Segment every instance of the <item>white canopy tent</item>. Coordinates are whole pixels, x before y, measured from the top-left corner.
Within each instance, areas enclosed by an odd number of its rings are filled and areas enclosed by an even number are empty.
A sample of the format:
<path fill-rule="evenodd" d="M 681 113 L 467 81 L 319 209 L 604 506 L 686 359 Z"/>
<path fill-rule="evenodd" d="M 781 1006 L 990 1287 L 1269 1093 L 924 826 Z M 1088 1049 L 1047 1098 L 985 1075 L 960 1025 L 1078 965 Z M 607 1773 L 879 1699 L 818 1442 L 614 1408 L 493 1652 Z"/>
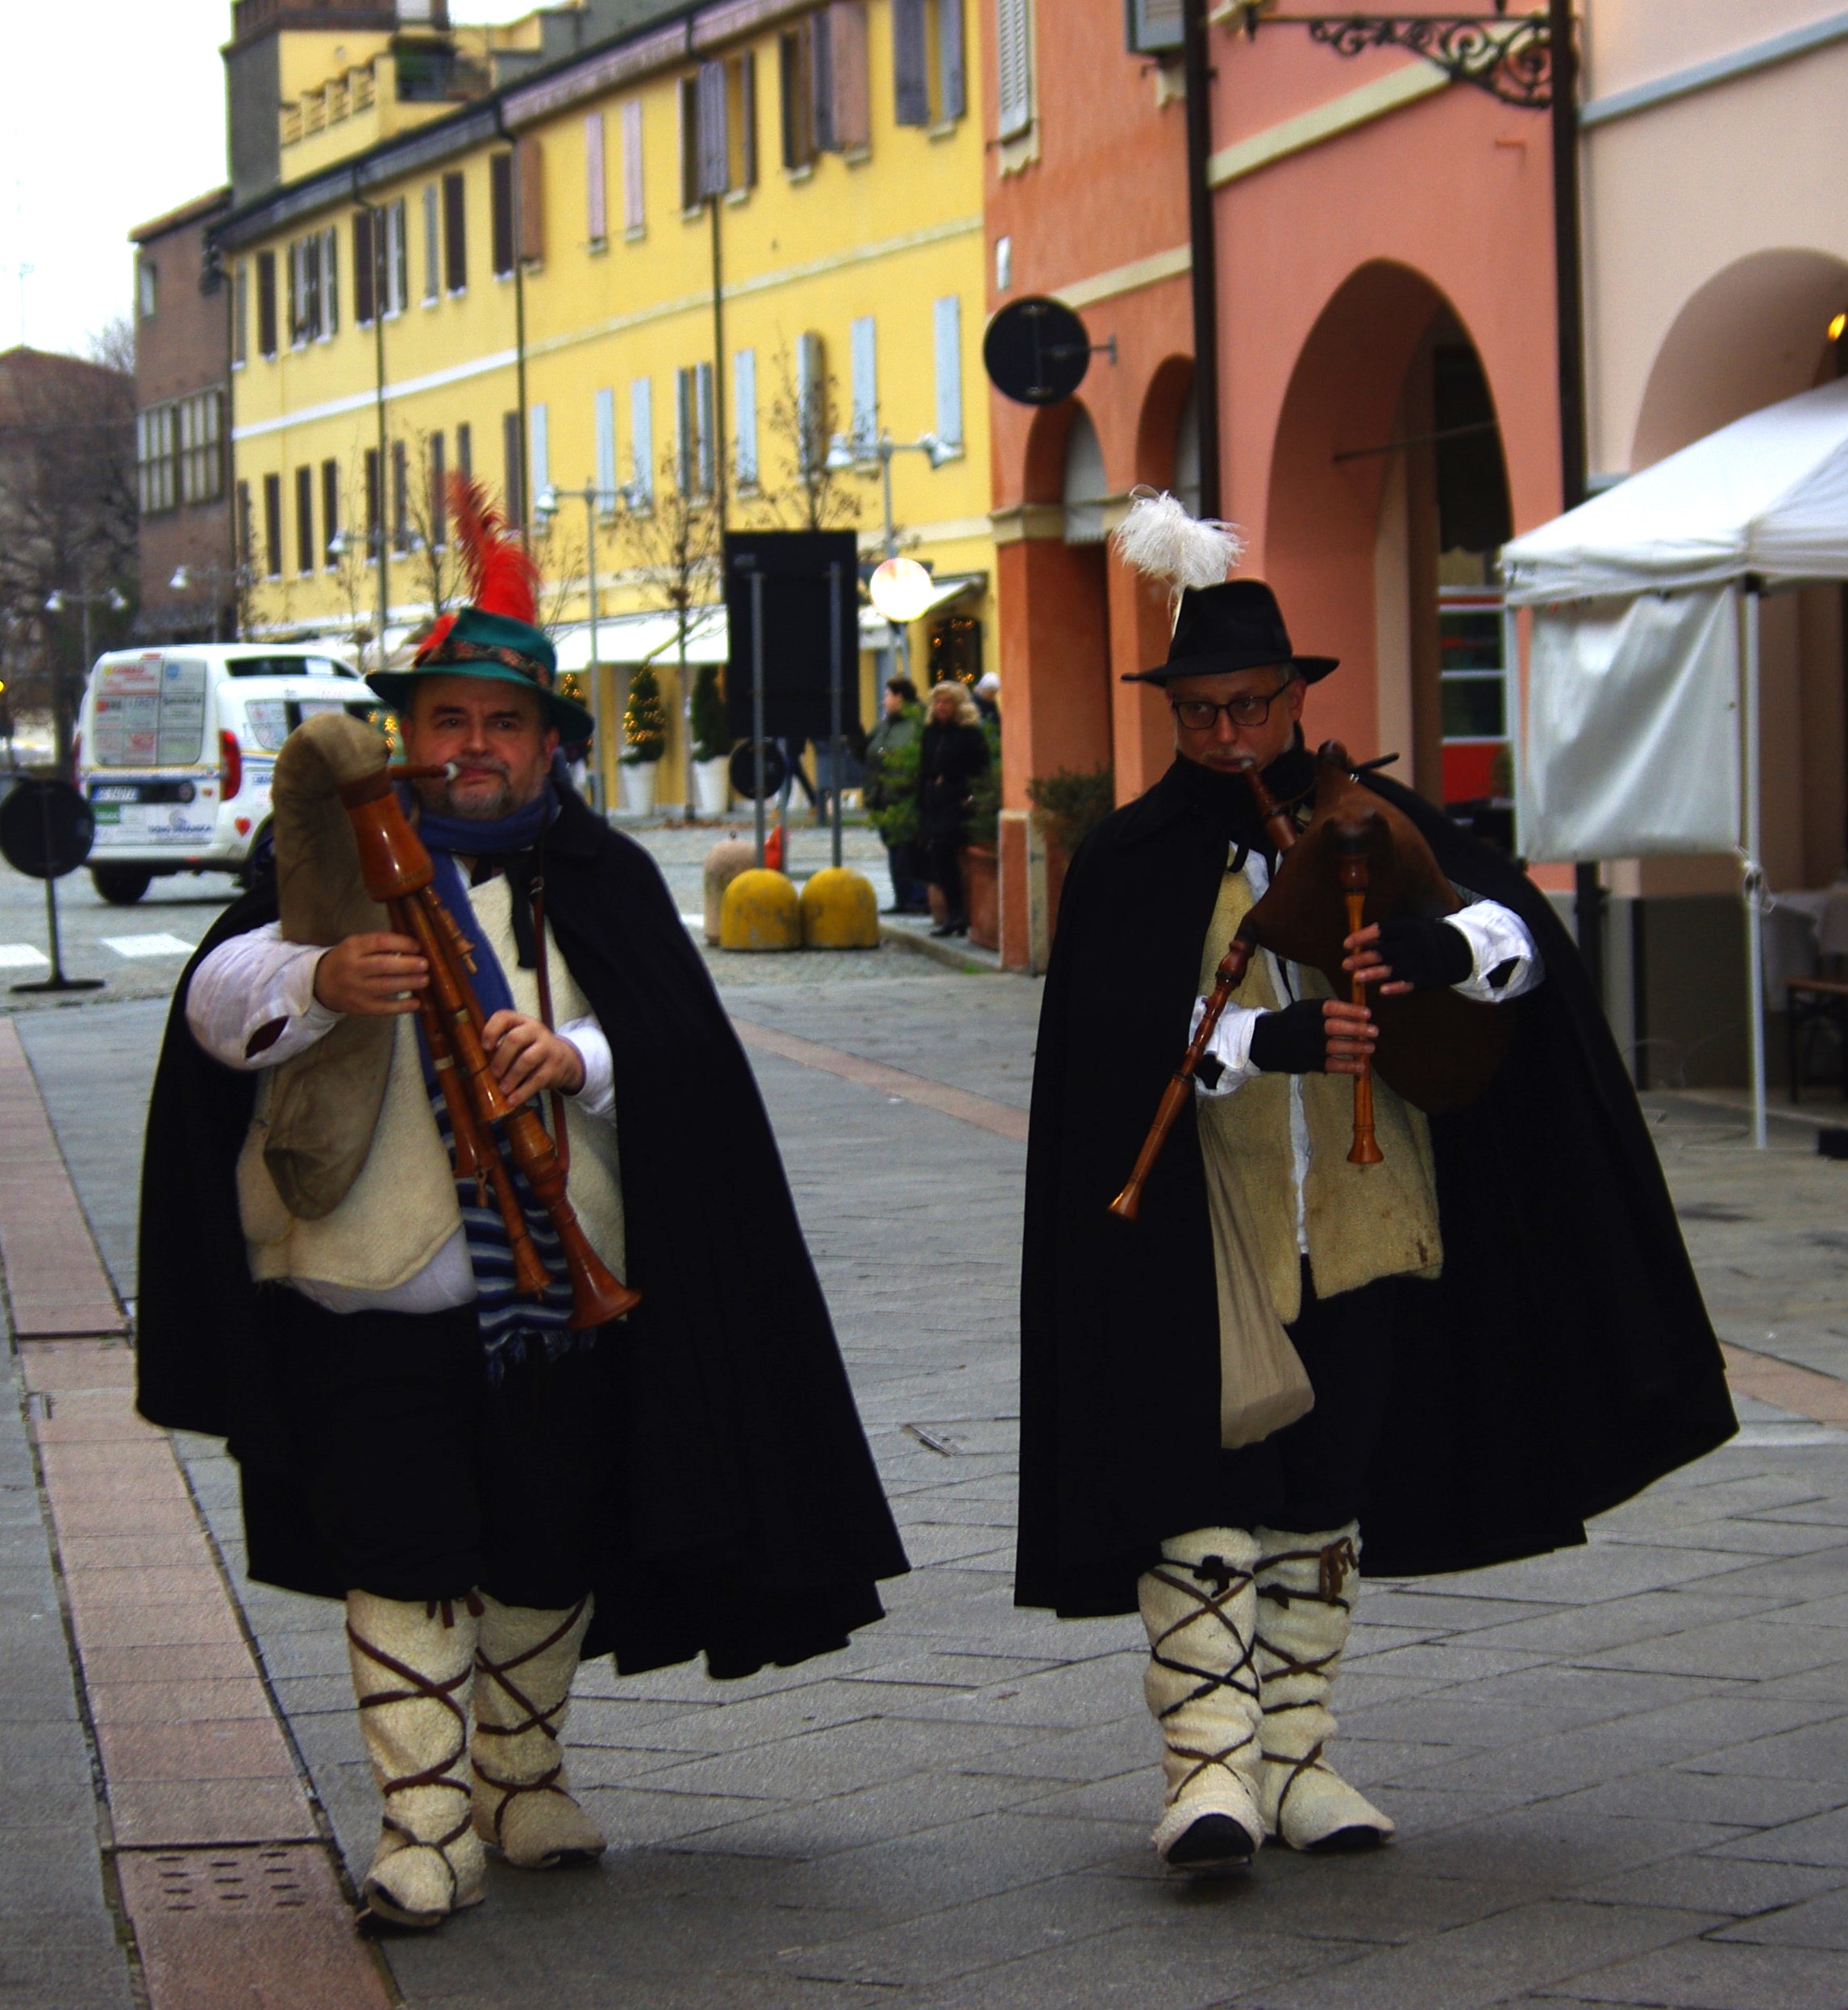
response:
<path fill-rule="evenodd" d="M 1666 854 L 1733 852 L 1740 858 L 1746 910 L 1754 1142 L 1765 1142 L 1759 648 L 1759 598 L 1780 588 L 1848 578 L 1848 378 L 1747 415 L 1504 547 L 1501 563 L 1509 608 L 1533 608 L 1534 626 L 1517 759 L 1517 817 L 1522 847 L 1533 858 L 1575 861 Z"/>

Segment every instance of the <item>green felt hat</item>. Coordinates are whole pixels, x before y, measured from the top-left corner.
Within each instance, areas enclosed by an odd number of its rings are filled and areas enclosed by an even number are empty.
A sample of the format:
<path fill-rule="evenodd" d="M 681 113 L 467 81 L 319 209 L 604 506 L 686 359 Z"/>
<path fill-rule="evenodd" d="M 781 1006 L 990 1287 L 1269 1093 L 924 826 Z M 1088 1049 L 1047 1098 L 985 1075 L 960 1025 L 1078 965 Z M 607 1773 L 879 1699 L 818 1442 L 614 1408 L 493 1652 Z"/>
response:
<path fill-rule="evenodd" d="M 556 690 L 556 656 L 551 641 L 539 628 L 522 620 L 471 605 L 439 623 L 406 670 L 377 672 L 367 679 L 371 689 L 400 714 L 409 706 L 415 683 L 432 676 L 463 676 L 521 685 L 536 690 L 542 698 L 547 724 L 556 729 L 566 745 L 579 744 L 590 738 L 595 723 L 587 707 Z"/>

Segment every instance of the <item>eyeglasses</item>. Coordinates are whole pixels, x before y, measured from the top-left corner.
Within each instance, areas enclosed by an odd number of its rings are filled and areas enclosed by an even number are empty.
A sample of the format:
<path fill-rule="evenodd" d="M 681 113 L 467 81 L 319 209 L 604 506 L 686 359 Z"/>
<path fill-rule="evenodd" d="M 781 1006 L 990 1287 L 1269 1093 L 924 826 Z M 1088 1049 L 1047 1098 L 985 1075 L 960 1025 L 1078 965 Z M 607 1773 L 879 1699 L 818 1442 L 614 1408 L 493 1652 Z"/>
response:
<path fill-rule="evenodd" d="M 1273 704 L 1287 693 L 1296 679 L 1290 677 L 1270 693 L 1242 693 L 1222 704 L 1203 699 L 1171 699 L 1171 708 L 1181 724 L 1192 731 L 1208 731 L 1215 726 L 1218 716 L 1223 713 L 1238 726 L 1251 727 L 1263 724 Z"/>

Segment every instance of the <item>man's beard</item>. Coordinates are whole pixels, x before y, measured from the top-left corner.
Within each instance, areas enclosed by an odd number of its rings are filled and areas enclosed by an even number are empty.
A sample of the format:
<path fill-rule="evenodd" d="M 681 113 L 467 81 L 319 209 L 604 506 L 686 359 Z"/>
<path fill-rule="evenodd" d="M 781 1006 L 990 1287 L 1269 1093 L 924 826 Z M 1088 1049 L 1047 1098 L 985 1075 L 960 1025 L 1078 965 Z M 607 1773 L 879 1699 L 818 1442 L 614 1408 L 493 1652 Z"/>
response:
<path fill-rule="evenodd" d="M 516 801 L 509 770 L 499 763 L 470 764 L 479 771 L 490 772 L 500 777 L 500 786 L 490 797 L 475 793 L 459 799 L 455 780 L 435 778 L 423 780 L 414 784 L 423 806 L 433 814 L 460 820 L 485 822 L 499 820 L 524 805 Z"/>

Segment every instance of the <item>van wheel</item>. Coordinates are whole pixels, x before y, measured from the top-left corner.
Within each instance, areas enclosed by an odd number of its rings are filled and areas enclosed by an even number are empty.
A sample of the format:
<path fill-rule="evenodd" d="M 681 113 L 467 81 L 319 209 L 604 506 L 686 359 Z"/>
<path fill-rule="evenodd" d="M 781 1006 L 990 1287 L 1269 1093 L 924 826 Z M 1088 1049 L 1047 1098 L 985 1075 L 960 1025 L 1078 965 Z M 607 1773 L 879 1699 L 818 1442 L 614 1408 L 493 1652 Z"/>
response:
<path fill-rule="evenodd" d="M 132 866 L 93 866 L 90 874 L 97 892 L 106 902 L 119 905 L 131 905 L 141 901 L 152 883 L 152 872 Z"/>

